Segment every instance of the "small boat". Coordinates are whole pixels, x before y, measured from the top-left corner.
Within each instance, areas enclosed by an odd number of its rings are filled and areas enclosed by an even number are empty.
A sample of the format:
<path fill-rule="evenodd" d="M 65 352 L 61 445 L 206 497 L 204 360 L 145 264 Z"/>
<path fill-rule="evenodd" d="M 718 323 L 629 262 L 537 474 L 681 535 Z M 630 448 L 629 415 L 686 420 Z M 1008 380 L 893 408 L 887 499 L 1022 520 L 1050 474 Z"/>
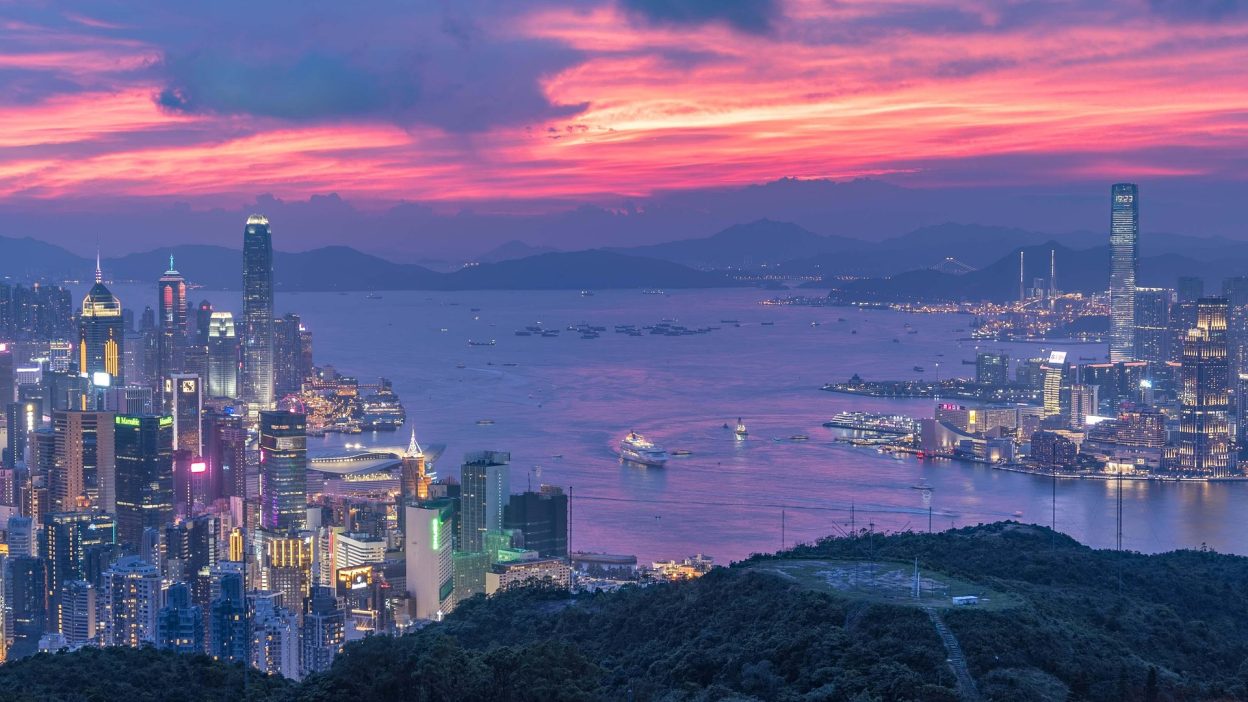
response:
<path fill-rule="evenodd" d="M 485 426 L 492 425 L 496 422 L 491 419 L 480 419 L 476 421 L 477 425 Z"/>
<path fill-rule="evenodd" d="M 900 343 L 898 338 L 893 338 L 892 341 L 892 343 Z"/>
<path fill-rule="evenodd" d="M 661 289 L 646 289 L 648 290 L 643 290 L 643 294 L 650 295 L 666 295 L 665 291 Z"/>
<path fill-rule="evenodd" d="M 481 347 L 496 346 L 496 340 L 491 340 L 487 342 L 482 342 L 470 340 L 469 339 L 468 344 L 471 347 Z"/>
<path fill-rule="evenodd" d="M 456 364 L 456 368 L 461 369 L 467 368 L 465 364 L 461 362 L 460 362 Z"/>
<path fill-rule="evenodd" d="M 374 300 L 378 300 L 382 299 L 382 295 L 375 293 L 371 293 L 367 295 L 366 294 L 365 299 Z"/>
<path fill-rule="evenodd" d="M 563 454 L 554 454 L 553 456 L 552 454 L 552 459 L 561 459 L 563 458 Z"/>
<path fill-rule="evenodd" d="M 482 311 L 481 310 L 481 308 L 476 307 L 472 307 L 471 309 L 470 307 L 470 312 L 474 312 L 474 313 Z"/>
<path fill-rule="evenodd" d="M 856 334 L 858 333 L 857 330 L 851 330 L 851 334 L 857 335 Z"/>
<path fill-rule="evenodd" d="M 917 365 L 913 367 L 913 371 L 921 373 L 925 370 L 922 366 L 917 366 Z"/>
<path fill-rule="evenodd" d="M 795 441 L 805 441 L 809 440 L 809 436 L 804 434 L 796 434 L 790 436 L 788 440 Z"/>
<path fill-rule="evenodd" d="M 514 362 L 506 362 L 502 364 L 502 366 L 507 367 L 514 367 L 518 366 L 518 363 Z"/>
<path fill-rule="evenodd" d="M 817 321 L 812 321 L 809 326 L 816 327 L 817 327 L 821 325 L 821 323 Z"/>
<path fill-rule="evenodd" d="M 589 290 L 581 290 L 580 292 L 581 296 L 586 297 L 594 296 L 594 292 Z"/>
<path fill-rule="evenodd" d="M 741 418 L 738 418 L 734 433 L 737 440 L 745 440 L 748 436 L 748 431 Z"/>
<path fill-rule="evenodd" d="M 688 456 L 692 454 L 691 450 L 683 449 L 676 449 L 671 452 L 671 456 Z"/>
<path fill-rule="evenodd" d="M 775 322 L 773 321 L 765 321 L 760 323 L 763 326 L 774 326 Z"/>
<path fill-rule="evenodd" d="M 1013 512 L 1013 517 L 1016 517 L 1020 518 L 1024 515 L 1022 511 L 1017 511 Z"/>

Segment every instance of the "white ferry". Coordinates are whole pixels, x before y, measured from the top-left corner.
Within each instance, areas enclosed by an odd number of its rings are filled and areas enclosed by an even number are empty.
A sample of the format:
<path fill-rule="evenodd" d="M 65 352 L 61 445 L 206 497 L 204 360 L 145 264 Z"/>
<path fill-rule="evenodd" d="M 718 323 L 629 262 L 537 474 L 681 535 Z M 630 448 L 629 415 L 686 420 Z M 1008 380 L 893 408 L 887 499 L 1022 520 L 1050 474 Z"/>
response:
<path fill-rule="evenodd" d="M 631 432 L 620 442 L 621 460 L 648 466 L 663 467 L 668 459 L 668 454 L 664 449 L 647 440 L 641 435 L 635 432 Z"/>

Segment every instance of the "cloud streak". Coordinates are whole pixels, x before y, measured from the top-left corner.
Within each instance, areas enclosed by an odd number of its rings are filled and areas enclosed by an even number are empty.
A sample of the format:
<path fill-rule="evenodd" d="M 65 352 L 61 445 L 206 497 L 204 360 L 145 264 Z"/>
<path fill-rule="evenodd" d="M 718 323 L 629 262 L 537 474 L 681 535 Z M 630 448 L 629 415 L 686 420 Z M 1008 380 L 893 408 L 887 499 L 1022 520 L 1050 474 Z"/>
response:
<path fill-rule="evenodd" d="M 627 0 L 419 3 L 384 0 L 361 7 L 316 0 L 307 3 L 222 1 L 187 7 L 117 0 L 86 4 L 75 14 L 41 6 L 12 8 L 0 27 L 0 205 L 7 198 L 179 198 L 201 208 L 250 200 L 262 192 L 293 200 L 336 192 L 357 202 L 423 201 L 444 209 L 612 202 L 662 191 L 751 184 L 781 178 L 882 176 L 920 186 L 1105 180 L 1148 174 L 1209 181 L 1246 178 L 1240 154 L 1248 152 L 1248 21 L 1241 3 L 1219 0 L 1189 3 L 1070 0 L 1063 2 L 801 0 L 738 2 Z"/>

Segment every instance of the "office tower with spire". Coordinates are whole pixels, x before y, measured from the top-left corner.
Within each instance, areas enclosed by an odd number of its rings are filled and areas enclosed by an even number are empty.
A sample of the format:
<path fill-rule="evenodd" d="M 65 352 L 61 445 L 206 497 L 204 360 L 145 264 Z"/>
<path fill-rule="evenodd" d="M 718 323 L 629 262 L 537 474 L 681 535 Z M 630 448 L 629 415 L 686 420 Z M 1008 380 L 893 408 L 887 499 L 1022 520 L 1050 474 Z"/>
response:
<path fill-rule="evenodd" d="M 1185 338 L 1180 373 L 1179 395 L 1180 409 L 1179 436 L 1177 444 L 1167 449 L 1167 463 L 1172 470 L 1187 475 L 1218 477 L 1229 475 L 1234 465 L 1230 458 L 1230 392 L 1231 382 L 1227 335 L 1228 304 L 1224 298 L 1202 298 L 1196 303 L 1197 321 Z"/>
<path fill-rule="evenodd" d="M 188 331 L 187 288 L 185 279 L 175 268 L 172 254 L 169 259 L 169 268 L 159 280 L 158 285 L 159 300 L 158 319 L 159 328 L 158 345 L 158 374 L 162 383 L 172 373 L 183 371 L 182 356 L 186 344 Z"/>
<path fill-rule="evenodd" d="M 98 251 L 95 275 L 95 282 L 82 301 L 79 329 L 79 370 L 93 380 L 99 372 L 109 375 L 109 385 L 124 385 L 124 371 L 123 362 L 125 337 L 121 302 L 104 284 Z"/>
<path fill-rule="evenodd" d="M 417 501 L 424 501 L 429 499 L 429 488 L 435 476 L 427 470 L 426 457 L 416 438 L 415 430 L 413 428 L 408 449 L 402 459 L 400 492 L 397 513 L 400 531 L 404 531 L 406 511 L 403 507 Z"/>
<path fill-rule="evenodd" d="M 1110 234 L 1111 262 L 1109 292 L 1110 296 L 1110 361 L 1115 362 L 1133 360 L 1135 351 L 1135 301 L 1138 264 L 1138 188 L 1136 184 L 1121 183 L 1111 186 L 1111 229 Z"/>
<path fill-rule="evenodd" d="M 259 409 L 271 409 L 274 402 L 274 293 L 271 234 L 268 219 L 261 215 L 252 215 L 247 220 L 244 233 L 243 254 L 242 399 Z"/>

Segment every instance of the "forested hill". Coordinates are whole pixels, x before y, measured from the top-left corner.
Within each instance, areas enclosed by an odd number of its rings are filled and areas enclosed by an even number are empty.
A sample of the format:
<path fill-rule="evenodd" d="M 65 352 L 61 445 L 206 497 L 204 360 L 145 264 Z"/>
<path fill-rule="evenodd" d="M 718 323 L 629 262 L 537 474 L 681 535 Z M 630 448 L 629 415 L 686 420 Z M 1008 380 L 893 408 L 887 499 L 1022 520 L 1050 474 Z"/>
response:
<path fill-rule="evenodd" d="M 533 589 L 463 604 L 447 621 L 402 638 L 374 637 L 350 646 L 329 671 L 298 684 L 256 676 L 249 679 L 247 700 L 654 700 L 957 700 L 956 684 L 945 648 L 924 608 L 894 593 L 825 587 L 843 573 L 909 572 L 916 558 L 923 575 L 989 596 L 976 606 L 954 607 L 937 597 L 920 604 L 933 609 L 957 637 L 982 698 L 990 700 L 1248 700 L 1248 559 L 1195 550 L 1153 556 L 1092 550 L 1042 528 L 1002 523 L 935 534 L 860 535 L 797 548 L 778 556 L 757 557 L 692 582 L 578 596 Z M 204 659 L 145 651 L 110 650 L 39 656 L 0 667 L 0 698 L 23 700 L 243 699 L 241 670 Z M 786 573 L 817 574 L 805 581 Z"/>

